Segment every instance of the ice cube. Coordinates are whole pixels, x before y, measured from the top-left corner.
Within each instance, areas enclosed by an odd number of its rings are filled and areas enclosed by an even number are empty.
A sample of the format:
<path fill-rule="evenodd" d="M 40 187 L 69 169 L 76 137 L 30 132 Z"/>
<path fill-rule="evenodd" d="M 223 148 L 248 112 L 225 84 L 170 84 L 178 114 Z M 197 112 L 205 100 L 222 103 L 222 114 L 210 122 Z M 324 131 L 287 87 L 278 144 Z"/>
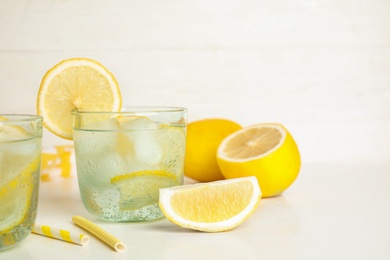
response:
<path fill-rule="evenodd" d="M 186 119 L 183 115 L 182 111 L 177 111 L 179 112 L 175 112 L 159 113 L 154 115 L 150 115 L 149 118 L 151 120 L 156 122 L 160 122 L 166 124 L 175 124 L 184 125 Z"/>
<path fill-rule="evenodd" d="M 155 165 L 161 162 L 163 156 L 163 152 L 161 148 L 156 139 L 154 131 L 149 132 L 142 132 L 134 133 L 134 141 L 133 139 L 134 146 L 134 151 L 136 159 L 140 162 L 150 165 Z"/>
<path fill-rule="evenodd" d="M 137 117 L 131 116 L 133 117 L 123 117 L 119 120 L 121 124 L 121 128 L 125 130 L 141 130 L 152 129 L 156 129 L 160 127 L 160 125 L 152 121 L 146 117 L 141 116 Z"/>
<path fill-rule="evenodd" d="M 161 162 L 163 155 L 162 150 L 158 142 L 156 133 L 161 126 L 160 124 L 151 121 L 145 117 L 134 117 L 122 121 L 121 128 L 125 130 L 125 134 L 129 140 L 133 145 L 133 151 L 135 159 L 140 163 L 150 165 L 155 165 Z"/>
<path fill-rule="evenodd" d="M 185 153 L 186 133 L 184 127 L 166 125 L 165 127 L 158 131 L 158 137 L 157 139 L 163 151 L 163 156 L 161 164 L 163 165 L 165 169 L 171 173 L 176 174 L 181 174 L 183 171 L 183 164 Z"/>

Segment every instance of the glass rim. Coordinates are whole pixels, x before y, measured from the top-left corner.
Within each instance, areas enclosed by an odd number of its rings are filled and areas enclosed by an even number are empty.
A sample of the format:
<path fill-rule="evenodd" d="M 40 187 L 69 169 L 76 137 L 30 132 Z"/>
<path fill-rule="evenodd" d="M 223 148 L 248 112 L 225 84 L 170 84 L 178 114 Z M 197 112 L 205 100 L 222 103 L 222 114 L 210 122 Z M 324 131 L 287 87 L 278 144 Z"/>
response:
<path fill-rule="evenodd" d="M 6 124 L 9 122 L 20 122 L 39 121 L 43 121 L 43 117 L 39 115 L 31 114 L 0 114 L 0 117 L 6 118 L 8 120 L 0 120 L 0 122 Z"/>
<path fill-rule="evenodd" d="M 183 112 L 183 113 L 188 111 L 188 109 L 184 107 L 174 106 L 125 106 L 119 111 L 99 111 L 83 110 L 79 110 L 75 109 L 71 111 L 72 116 L 73 115 L 82 114 L 139 114 L 144 114 L 153 113 L 151 114 L 160 113 L 172 113 Z"/>

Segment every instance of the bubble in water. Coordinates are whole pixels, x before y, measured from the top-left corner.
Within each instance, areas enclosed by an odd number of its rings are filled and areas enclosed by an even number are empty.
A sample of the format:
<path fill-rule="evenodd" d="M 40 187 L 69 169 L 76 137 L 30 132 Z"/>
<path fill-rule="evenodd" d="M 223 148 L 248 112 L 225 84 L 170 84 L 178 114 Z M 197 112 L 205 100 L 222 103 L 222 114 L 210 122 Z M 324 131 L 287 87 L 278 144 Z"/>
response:
<path fill-rule="evenodd" d="M 117 213 L 119 210 L 119 200 L 120 196 L 119 192 L 115 189 L 104 189 L 106 190 L 99 191 L 99 197 L 96 198 L 96 202 L 102 209 L 102 213 L 110 216 L 111 215 Z"/>

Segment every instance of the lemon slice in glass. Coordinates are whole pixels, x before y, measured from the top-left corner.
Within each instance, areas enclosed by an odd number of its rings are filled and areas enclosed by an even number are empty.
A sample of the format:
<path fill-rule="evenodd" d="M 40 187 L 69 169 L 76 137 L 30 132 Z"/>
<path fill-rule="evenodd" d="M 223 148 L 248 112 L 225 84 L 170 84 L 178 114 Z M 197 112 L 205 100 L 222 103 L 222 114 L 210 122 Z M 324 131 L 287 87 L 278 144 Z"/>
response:
<path fill-rule="evenodd" d="M 116 176 L 111 179 L 110 183 L 116 186 L 120 193 L 120 197 L 119 206 L 121 210 L 132 210 L 158 203 L 159 197 L 159 189 L 179 185 L 179 182 L 177 176 L 162 170 L 145 170 Z"/>
<path fill-rule="evenodd" d="M 29 136 L 28 132 L 23 128 L 23 127 L 15 125 L 9 124 L 6 122 L 1 122 L 3 121 L 7 121 L 9 122 L 7 118 L 0 116 L 0 141 L 13 141 L 23 139 Z"/>
<path fill-rule="evenodd" d="M 33 176 L 31 172 L 37 169 L 41 159 L 37 157 L 19 174 L 5 184 L 0 187 L 0 203 L 1 207 L 0 214 L 0 236 L 2 233 L 6 233 L 15 226 L 22 222 L 28 213 L 30 207 L 34 186 L 36 186 L 34 183 Z"/>

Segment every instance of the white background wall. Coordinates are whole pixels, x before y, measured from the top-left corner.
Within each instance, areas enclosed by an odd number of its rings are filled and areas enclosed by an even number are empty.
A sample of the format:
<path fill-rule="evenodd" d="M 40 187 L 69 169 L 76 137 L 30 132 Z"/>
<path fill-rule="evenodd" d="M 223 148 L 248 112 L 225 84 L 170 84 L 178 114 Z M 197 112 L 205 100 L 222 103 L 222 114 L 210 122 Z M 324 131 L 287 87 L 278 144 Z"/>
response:
<path fill-rule="evenodd" d="M 101 62 L 115 75 L 120 85 L 125 105 L 165 105 L 184 106 L 189 109 L 189 121 L 212 117 L 229 118 L 245 126 L 262 122 L 274 121 L 283 123 L 292 133 L 300 147 L 303 163 L 360 163 L 389 162 L 390 155 L 390 0 L 384 0 L 221 0 L 207 1 L 185 0 L 148 0 L 144 1 L 126 0 L 0 0 L 0 113 L 35 113 L 36 94 L 43 76 L 47 70 L 63 59 L 74 57 L 89 57 Z M 45 131 L 45 146 L 66 142 Z"/>

